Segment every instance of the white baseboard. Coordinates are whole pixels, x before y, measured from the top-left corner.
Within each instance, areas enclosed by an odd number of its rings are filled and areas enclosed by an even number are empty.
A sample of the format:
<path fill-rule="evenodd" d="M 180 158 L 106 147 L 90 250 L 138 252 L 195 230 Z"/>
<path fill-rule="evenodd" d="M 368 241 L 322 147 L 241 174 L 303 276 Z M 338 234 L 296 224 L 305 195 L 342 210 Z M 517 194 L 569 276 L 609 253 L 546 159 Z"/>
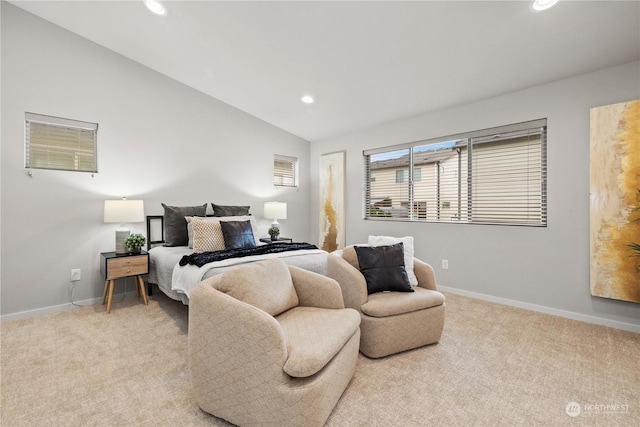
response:
<path fill-rule="evenodd" d="M 103 298 L 99 297 L 80 301 L 76 301 L 58 305 L 31 310 L 24 311 L 5 315 L 0 315 L 0 322 L 15 320 L 19 319 L 60 312 L 81 307 L 82 306 L 87 306 L 101 304 Z M 113 295 L 114 298 L 122 298 L 125 294 L 123 293 Z M 135 293 L 128 292 L 127 298 L 137 296 Z"/>
<path fill-rule="evenodd" d="M 566 318 L 614 328 L 633 332 L 640 333 L 640 325 L 617 321 L 568 311 L 524 302 L 510 299 L 483 294 L 465 290 L 439 285 L 438 289 L 442 291 L 501 304 L 525 309 Z"/>
<path fill-rule="evenodd" d="M 438 288 L 446 292 L 506 305 L 571 319 L 633 332 L 640 333 L 640 325 L 636 325 L 632 324 L 568 311 L 509 299 L 445 286 L 438 286 Z M 32 310 L 9 314 L 0 316 L 1 322 L 64 311 L 82 306 L 101 304 L 101 298 L 94 298 L 81 301 L 76 301 L 75 304 L 69 303 Z M 123 294 L 113 296 L 117 298 L 123 296 Z"/>

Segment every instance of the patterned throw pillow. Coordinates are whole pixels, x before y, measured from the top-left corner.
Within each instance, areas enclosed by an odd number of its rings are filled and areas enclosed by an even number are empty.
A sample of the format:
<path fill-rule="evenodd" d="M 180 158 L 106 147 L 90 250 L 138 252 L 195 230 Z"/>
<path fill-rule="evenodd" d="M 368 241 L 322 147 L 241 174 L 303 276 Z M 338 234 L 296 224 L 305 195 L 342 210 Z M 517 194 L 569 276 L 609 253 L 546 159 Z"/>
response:
<path fill-rule="evenodd" d="M 193 227 L 191 223 L 194 217 L 195 218 L 207 219 L 206 217 L 202 217 L 186 216 L 185 219 L 187 223 L 188 239 L 188 246 L 191 250 L 193 247 Z"/>
<path fill-rule="evenodd" d="M 212 251 L 225 250 L 225 244 L 223 235 L 219 220 L 213 220 L 195 217 L 191 219 L 190 224 L 193 230 L 193 251 L 197 253 Z"/>

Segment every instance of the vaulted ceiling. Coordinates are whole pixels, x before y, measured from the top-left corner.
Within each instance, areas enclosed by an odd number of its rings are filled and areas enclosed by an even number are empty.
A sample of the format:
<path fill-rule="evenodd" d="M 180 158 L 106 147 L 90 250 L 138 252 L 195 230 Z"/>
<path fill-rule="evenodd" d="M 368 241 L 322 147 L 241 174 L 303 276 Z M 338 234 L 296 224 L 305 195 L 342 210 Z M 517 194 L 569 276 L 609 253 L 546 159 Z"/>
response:
<path fill-rule="evenodd" d="M 315 141 L 400 118 L 468 103 L 583 73 L 640 60 L 640 1 L 571 1 L 563 0 L 547 12 L 532 12 L 529 1 L 304 1 L 286 2 L 264 1 L 164 1 L 166 16 L 153 15 L 141 1 L 10 1 L 15 5 L 198 90 L 305 139 Z M 305 93 L 313 96 L 316 102 L 307 106 L 299 100 Z"/>

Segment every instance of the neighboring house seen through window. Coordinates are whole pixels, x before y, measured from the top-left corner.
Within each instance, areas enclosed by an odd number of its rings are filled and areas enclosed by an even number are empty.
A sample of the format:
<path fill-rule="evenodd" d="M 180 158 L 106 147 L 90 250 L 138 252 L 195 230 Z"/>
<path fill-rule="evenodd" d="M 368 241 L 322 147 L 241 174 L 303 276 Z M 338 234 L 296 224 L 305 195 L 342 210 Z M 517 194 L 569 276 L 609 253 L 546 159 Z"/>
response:
<path fill-rule="evenodd" d="M 25 117 L 25 168 L 90 172 L 93 173 L 97 172 L 97 134 L 98 124 L 26 112 Z"/>
<path fill-rule="evenodd" d="M 379 219 L 439 222 L 447 222 L 546 226 L 547 221 L 546 156 L 546 119 L 533 121 L 396 146 L 364 151 L 365 187 L 364 191 L 365 219 Z M 375 173 L 375 181 L 369 178 Z"/>

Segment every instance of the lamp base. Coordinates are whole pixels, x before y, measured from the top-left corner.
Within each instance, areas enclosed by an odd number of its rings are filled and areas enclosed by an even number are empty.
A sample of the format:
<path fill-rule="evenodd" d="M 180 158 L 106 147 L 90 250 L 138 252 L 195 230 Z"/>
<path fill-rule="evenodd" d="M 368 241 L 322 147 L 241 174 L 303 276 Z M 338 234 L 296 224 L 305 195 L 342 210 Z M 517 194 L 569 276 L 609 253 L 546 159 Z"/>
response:
<path fill-rule="evenodd" d="M 130 230 L 128 229 L 118 229 L 116 231 L 115 250 L 116 254 L 124 254 L 129 252 L 124 242 L 126 237 L 130 235 Z"/>

